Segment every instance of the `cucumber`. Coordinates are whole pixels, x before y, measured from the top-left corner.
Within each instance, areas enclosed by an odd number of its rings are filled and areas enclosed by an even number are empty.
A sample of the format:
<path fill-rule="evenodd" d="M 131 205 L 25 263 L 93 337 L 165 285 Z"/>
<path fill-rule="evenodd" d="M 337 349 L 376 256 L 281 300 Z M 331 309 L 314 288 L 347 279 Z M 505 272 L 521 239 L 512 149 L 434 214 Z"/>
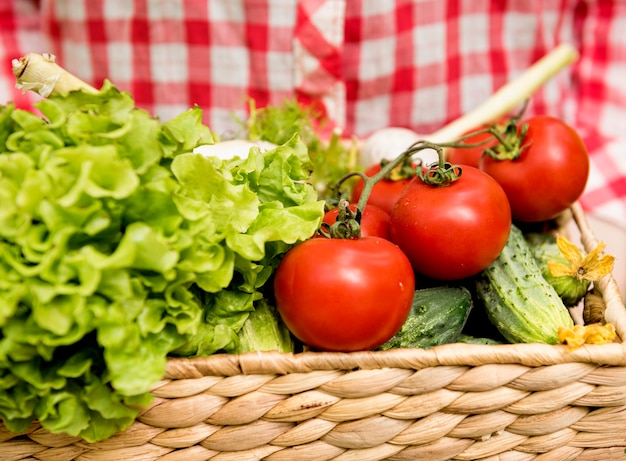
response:
<path fill-rule="evenodd" d="M 468 289 L 462 286 L 445 286 L 424 288 L 416 290 L 410 312 L 405 322 L 399 331 L 389 340 L 378 348 L 384 350 L 395 348 L 428 348 L 457 341 L 466 322 L 473 305 L 472 297 Z"/>
<path fill-rule="evenodd" d="M 573 327 L 573 321 L 569 311 L 552 285 L 545 280 L 537 263 L 520 229 L 513 224 L 507 243 L 498 258 L 475 278 L 475 286 L 477 298 L 483 304 L 489 319 L 510 343 L 539 343 L 556 344 L 558 340 L 558 327 Z"/>
<path fill-rule="evenodd" d="M 585 279 L 572 276 L 553 276 L 548 265 L 549 261 L 557 262 L 568 266 L 570 263 L 561 252 L 557 244 L 557 240 L 555 235 L 550 233 L 532 232 L 523 235 L 528 243 L 532 253 L 540 268 L 543 276 L 555 289 L 567 307 L 572 307 L 578 305 L 589 289 L 591 282 Z"/>

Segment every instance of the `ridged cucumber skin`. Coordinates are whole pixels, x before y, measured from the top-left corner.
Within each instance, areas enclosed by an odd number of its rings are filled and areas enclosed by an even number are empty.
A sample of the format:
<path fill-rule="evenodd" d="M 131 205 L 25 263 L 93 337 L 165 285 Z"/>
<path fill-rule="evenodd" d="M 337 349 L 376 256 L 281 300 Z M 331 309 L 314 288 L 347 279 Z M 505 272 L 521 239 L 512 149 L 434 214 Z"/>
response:
<path fill-rule="evenodd" d="M 540 269 L 520 229 L 513 224 L 507 243 L 498 258 L 476 278 L 476 296 L 483 304 L 490 320 L 507 340 L 512 343 L 539 343 L 556 344 L 558 340 L 558 327 L 573 327 L 573 321 L 569 311 L 554 288 L 543 277 Z"/>
<path fill-rule="evenodd" d="M 430 348 L 438 345 L 456 342 L 460 336 L 473 305 L 472 296 L 468 289 L 461 286 L 457 287 L 447 286 L 442 286 L 425 288 L 416 290 L 411 309 L 406 321 L 398 332 L 378 349 L 384 350 L 396 348 Z"/>

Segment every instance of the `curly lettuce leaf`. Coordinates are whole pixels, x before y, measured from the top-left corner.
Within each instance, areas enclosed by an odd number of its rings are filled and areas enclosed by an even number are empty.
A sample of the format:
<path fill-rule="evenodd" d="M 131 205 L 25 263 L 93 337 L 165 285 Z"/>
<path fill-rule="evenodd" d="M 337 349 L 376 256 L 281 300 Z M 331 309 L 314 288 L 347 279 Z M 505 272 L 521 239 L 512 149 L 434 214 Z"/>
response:
<path fill-rule="evenodd" d="M 213 142 L 210 130 L 201 123 L 201 110 L 195 107 L 164 123 L 135 107 L 132 98 L 106 81 L 98 94 L 75 92 L 41 101 L 38 106 L 43 118 L 8 105 L 0 108 L 0 417 L 9 429 L 20 432 L 35 418 L 50 432 L 61 432 L 90 441 L 102 440 L 131 425 L 140 408 L 150 402 L 150 388 L 161 378 L 169 355 L 202 355 L 237 349 L 238 335 L 283 254 L 294 244 L 313 235 L 323 216 L 323 205 L 307 180 L 311 170 L 306 148 L 296 135 L 273 151 L 253 151 L 246 160 L 226 161 L 191 153 L 195 146 Z"/>

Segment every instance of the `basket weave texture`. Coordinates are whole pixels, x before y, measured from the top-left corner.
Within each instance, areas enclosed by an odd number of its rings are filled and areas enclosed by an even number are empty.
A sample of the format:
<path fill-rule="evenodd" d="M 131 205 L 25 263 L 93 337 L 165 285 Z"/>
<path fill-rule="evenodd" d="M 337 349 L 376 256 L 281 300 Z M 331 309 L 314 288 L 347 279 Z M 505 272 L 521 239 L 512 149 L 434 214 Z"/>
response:
<path fill-rule="evenodd" d="M 129 429 L 102 442 L 90 444 L 71 436 L 48 433 L 35 423 L 21 434 L 13 434 L 0 424 L 0 460 L 87 461 L 143 461 L 265 460 L 278 461 L 372 460 L 567 461 L 626 461 L 626 311 L 615 281 L 609 275 L 596 284 L 606 303 L 605 319 L 616 326 L 619 343 L 585 346 L 571 352 L 564 346 L 533 344 L 497 345 L 452 344 L 426 349 L 347 353 L 304 352 L 300 354 L 254 353 L 190 359 L 170 359 L 163 379 L 153 388 L 154 401 Z M 589 251 L 598 244 L 578 203 L 571 209 L 585 249 Z"/>

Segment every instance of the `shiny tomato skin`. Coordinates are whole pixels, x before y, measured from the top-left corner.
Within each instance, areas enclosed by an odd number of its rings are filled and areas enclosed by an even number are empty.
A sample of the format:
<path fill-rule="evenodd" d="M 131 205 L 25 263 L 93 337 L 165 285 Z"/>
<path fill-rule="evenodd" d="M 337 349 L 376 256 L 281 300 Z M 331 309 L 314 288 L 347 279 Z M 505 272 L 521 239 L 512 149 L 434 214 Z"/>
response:
<path fill-rule="evenodd" d="M 368 203 L 364 208 L 362 215 L 360 224 L 361 234 L 362 237 L 371 236 L 378 236 L 390 240 L 390 215 L 377 206 Z M 337 207 L 326 212 L 323 219 L 324 222 L 330 225 L 335 224 L 339 211 Z M 352 211 L 356 211 L 357 204 L 350 204 L 349 206 Z"/>
<path fill-rule="evenodd" d="M 483 132 L 466 138 L 463 142 L 466 144 L 477 144 L 484 141 L 486 143 L 476 147 L 453 147 L 446 149 L 446 160 L 452 164 L 469 165 L 478 168 L 480 159 L 485 149 L 496 145 L 497 141 L 493 136 L 493 135 L 487 132 Z M 492 141 L 486 141 L 491 137 Z M 475 132 L 479 130 L 471 130 Z"/>
<path fill-rule="evenodd" d="M 420 178 L 414 178 L 399 199 L 391 214 L 391 238 L 409 258 L 416 273 L 440 280 L 457 280 L 475 275 L 490 265 L 498 256 L 506 243 L 511 226 L 511 212 L 506 195 L 497 182 L 483 172 L 471 166 L 462 166 L 462 177 L 447 186 L 426 185 Z"/>
<path fill-rule="evenodd" d="M 277 308 L 286 325 L 294 335 L 305 344 L 316 350 L 348 352 L 374 349 L 392 337 L 400 328 L 406 319 L 410 310 L 415 288 L 414 275 L 409 261 L 399 248 L 388 240 L 377 237 L 364 237 L 359 239 L 310 239 L 292 248 L 283 258 L 276 271 L 273 285 Z"/>
<path fill-rule="evenodd" d="M 527 131 L 521 146 L 521 155 L 515 160 L 497 160 L 485 155 L 480 162 L 480 168 L 499 182 L 508 196 L 512 211 L 513 219 L 523 222 L 540 222 L 554 218 L 571 206 L 584 192 L 589 174 L 590 162 L 588 152 L 582 140 L 576 131 L 560 119 L 548 116 L 535 116 L 524 121 L 520 126 L 527 124 Z"/>
<path fill-rule="evenodd" d="M 397 199 L 412 178 L 406 178 L 395 180 L 384 178 L 375 184 L 368 198 L 367 203 L 375 205 L 390 214 Z M 364 187 L 364 183 L 362 179 L 358 179 L 353 186 L 351 198 L 351 202 L 357 203 L 360 197 Z M 380 164 L 375 164 L 364 171 L 365 176 L 372 177 L 382 169 Z"/>

